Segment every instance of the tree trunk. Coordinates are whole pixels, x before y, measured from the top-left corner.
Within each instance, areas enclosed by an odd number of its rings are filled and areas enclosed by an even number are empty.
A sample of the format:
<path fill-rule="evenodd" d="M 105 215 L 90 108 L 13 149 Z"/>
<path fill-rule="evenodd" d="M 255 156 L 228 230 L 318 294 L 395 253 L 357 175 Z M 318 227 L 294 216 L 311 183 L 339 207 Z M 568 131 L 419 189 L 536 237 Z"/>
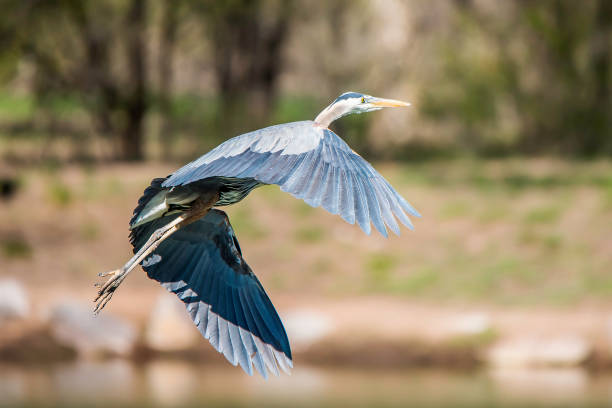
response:
<path fill-rule="evenodd" d="M 125 100 L 125 126 L 120 135 L 121 139 L 122 159 L 131 161 L 143 159 L 143 131 L 144 119 L 147 109 L 146 80 L 146 46 L 145 42 L 146 16 L 146 0 L 132 0 L 126 19 L 128 77 L 127 94 Z"/>
<path fill-rule="evenodd" d="M 221 112 L 218 125 L 219 130 L 223 136 L 228 137 L 235 133 L 264 125 L 267 121 L 275 100 L 278 78 L 282 68 L 282 50 L 287 38 L 287 33 L 294 3 L 290 0 L 279 2 L 276 7 L 267 7 L 268 3 L 258 0 L 245 0 L 234 5 L 225 5 L 216 13 L 210 13 L 206 16 L 212 35 L 215 63 L 215 74 L 221 101 Z M 260 18 L 266 13 L 266 19 Z"/>
<path fill-rule="evenodd" d="M 590 132 L 585 135 L 586 139 L 584 149 L 586 154 L 591 155 L 601 153 L 600 148 L 612 149 L 612 144 L 610 140 L 612 136 L 612 121 L 610 117 L 612 110 L 610 75 L 612 60 L 611 50 L 612 46 L 612 2 L 608 0 L 599 0 L 597 5 L 594 32 L 591 50 L 591 68 L 593 72 L 593 103 L 592 107 L 595 121 Z"/>
<path fill-rule="evenodd" d="M 174 72 L 173 68 L 174 54 L 178 24 L 178 11 L 179 5 L 178 0 L 165 0 L 164 5 L 164 16 L 161 24 L 160 43 L 160 50 L 158 63 L 159 77 L 159 106 L 161 115 L 160 138 L 160 142 L 166 159 L 171 155 L 173 142 L 172 93 Z"/>

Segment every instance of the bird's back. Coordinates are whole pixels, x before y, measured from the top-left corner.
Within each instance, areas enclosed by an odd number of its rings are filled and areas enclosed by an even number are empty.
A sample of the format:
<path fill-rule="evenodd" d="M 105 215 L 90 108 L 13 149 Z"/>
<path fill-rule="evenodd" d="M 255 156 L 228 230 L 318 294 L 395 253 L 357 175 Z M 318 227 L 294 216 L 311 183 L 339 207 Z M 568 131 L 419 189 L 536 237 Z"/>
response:
<path fill-rule="evenodd" d="M 316 127 L 313 121 L 299 121 L 276 125 L 240 135 L 228 140 L 202 156 L 184 166 L 175 172 L 163 183 L 164 187 L 183 185 L 206 177 L 221 176 L 227 176 L 230 169 L 233 175 L 239 173 L 236 168 L 228 169 L 226 159 L 230 159 L 243 154 L 252 153 L 260 155 L 279 153 L 283 155 L 297 155 L 316 149 L 324 135 L 323 129 Z M 250 161 L 242 160 L 238 162 L 232 161 L 231 166 L 241 162 L 247 171 Z"/>

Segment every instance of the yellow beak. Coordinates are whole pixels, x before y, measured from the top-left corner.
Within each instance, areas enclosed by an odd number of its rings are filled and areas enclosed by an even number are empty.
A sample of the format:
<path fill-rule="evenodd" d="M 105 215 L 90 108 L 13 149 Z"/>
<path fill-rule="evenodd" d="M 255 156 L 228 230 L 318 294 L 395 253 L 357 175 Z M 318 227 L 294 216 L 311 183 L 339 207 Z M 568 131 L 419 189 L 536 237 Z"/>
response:
<path fill-rule="evenodd" d="M 382 107 L 407 107 L 411 105 L 410 103 L 405 102 L 397 100 L 390 99 L 376 98 L 371 98 L 373 99 L 368 102 L 372 105 Z"/>

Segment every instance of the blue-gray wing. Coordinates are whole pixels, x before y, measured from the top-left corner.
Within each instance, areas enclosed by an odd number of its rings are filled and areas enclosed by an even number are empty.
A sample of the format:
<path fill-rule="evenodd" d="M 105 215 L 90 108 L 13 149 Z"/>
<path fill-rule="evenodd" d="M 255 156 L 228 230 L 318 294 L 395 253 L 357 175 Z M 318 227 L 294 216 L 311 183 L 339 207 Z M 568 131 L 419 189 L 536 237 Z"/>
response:
<path fill-rule="evenodd" d="M 285 191 L 315 207 L 321 206 L 333 214 L 338 214 L 350 224 L 357 222 L 366 233 L 371 233 L 371 222 L 382 235 L 387 236 L 386 225 L 399 236 L 399 228 L 396 218 L 410 229 L 412 224 L 406 213 L 419 217 L 418 212 L 365 160 L 351 149 L 347 144 L 332 131 L 315 127 L 310 120 L 279 125 L 242 135 L 229 140 L 193 162 L 178 170 L 164 182 L 163 187 L 182 185 L 209 177 L 218 176 L 244 178 L 253 178 L 263 183 L 279 185 Z"/>
<path fill-rule="evenodd" d="M 142 264 L 149 277 L 161 283 L 165 288 L 174 293 L 183 301 L 194 323 L 205 338 L 234 365 L 239 364 L 249 374 L 253 374 L 253 366 L 265 379 L 268 370 L 279 375 L 278 365 L 287 373 L 292 366 L 291 350 L 284 327 L 274 307 L 260 283 L 242 257 L 236 237 L 225 213 L 218 210 L 211 210 L 205 217 L 180 229 L 164 241 L 159 246 Z M 131 231 L 135 251 L 146 241 L 153 231 L 172 220 L 177 215 L 171 215 L 148 223 Z"/>

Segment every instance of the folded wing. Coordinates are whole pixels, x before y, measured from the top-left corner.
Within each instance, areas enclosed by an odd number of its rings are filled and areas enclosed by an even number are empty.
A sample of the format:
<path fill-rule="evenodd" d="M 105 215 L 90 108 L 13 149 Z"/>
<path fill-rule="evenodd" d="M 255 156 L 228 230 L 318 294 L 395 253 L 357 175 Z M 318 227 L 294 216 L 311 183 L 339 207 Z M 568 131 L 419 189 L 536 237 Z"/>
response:
<path fill-rule="evenodd" d="M 321 206 L 333 214 L 338 214 L 346 221 L 352 224 L 356 222 L 368 235 L 371 230 L 371 222 L 382 235 L 387 236 L 387 226 L 399 236 L 399 227 L 396 219 L 411 229 L 412 224 L 406 213 L 419 217 L 418 213 L 370 164 L 357 154 L 340 138 L 332 131 L 315 127 L 312 121 L 305 121 L 279 125 L 246 134 L 229 140 L 198 159 L 178 170 L 163 183 L 164 187 L 186 184 L 209 177 L 218 176 L 242 178 L 252 178 L 266 184 L 277 184 L 283 190 L 303 200 L 313 207 Z"/>
<path fill-rule="evenodd" d="M 194 323 L 205 338 L 234 365 L 238 364 L 251 375 L 254 367 L 266 379 L 268 370 L 277 375 L 280 368 L 288 373 L 292 365 L 291 352 L 287 336 L 279 316 L 259 281 L 244 260 L 237 240 L 226 214 L 214 208 L 203 218 L 178 230 L 160 245 L 142 264 L 149 277 L 161 283 L 165 288 L 174 293 L 183 301 Z M 146 241 L 153 231 L 172 220 L 176 214 L 155 220 L 133 230 L 131 239 L 135 252 Z M 152 189 L 159 188 L 161 179 L 153 181 Z"/>

